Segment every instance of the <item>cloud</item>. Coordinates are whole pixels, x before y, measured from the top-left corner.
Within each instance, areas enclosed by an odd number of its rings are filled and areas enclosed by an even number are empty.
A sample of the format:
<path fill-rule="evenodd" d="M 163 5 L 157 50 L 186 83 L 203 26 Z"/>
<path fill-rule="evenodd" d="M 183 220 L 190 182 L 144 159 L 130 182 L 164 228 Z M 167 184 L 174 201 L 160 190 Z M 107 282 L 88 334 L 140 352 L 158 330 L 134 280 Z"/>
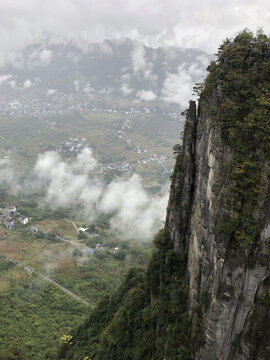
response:
<path fill-rule="evenodd" d="M 15 80 L 11 80 L 10 82 L 9 80 L 9 85 L 13 88 L 15 88 L 16 84 L 16 81 Z"/>
<path fill-rule="evenodd" d="M 134 74 L 138 76 L 142 76 L 147 80 L 153 82 L 155 82 L 158 78 L 156 75 L 152 74 L 153 67 L 153 63 L 148 61 L 146 55 L 145 48 L 143 44 L 138 42 L 135 42 L 135 46 L 132 52 L 132 66 Z"/>
<path fill-rule="evenodd" d="M 93 92 L 94 92 L 94 90 L 89 81 L 87 82 L 86 83 L 83 90 L 85 93 L 90 94 Z"/>
<path fill-rule="evenodd" d="M 49 96 L 54 94 L 58 91 L 55 89 L 48 89 L 47 94 Z"/>
<path fill-rule="evenodd" d="M 145 51 L 143 44 L 139 43 L 137 43 L 132 52 L 132 65 L 134 73 L 136 73 L 144 71 L 146 66 Z"/>
<path fill-rule="evenodd" d="M 98 164 L 92 155 L 92 151 L 90 149 L 86 148 L 78 155 L 75 161 L 71 162 L 62 161 L 59 154 L 55 152 L 47 152 L 44 154 L 39 155 L 34 170 L 35 175 L 42 185 L 42 188 L 46 191 L 46 195 L 42 202 L 42 206 L 47 206 L 54 210 L 63 207 L 71 207 L 77 205 L 82 205 L 86 213 L 86 217 L 93 218 L 95 213 L 93 209 L 95 203 L 100 197 L 102 193 L 102 187 L 99 181 L 90 179 L 88 175 L 89 171 L 93 170 Z"/>
<path fill-rule="evenodd" d="M 138 97 L 140 101 L 151 101 L 155 100 L 157 96 L 156 95 L 153 91 L 144 90 L 140 90 L 142 91 L 137 92 L 137 97 Z"/>
<path fill-rule="evenodd" d="M 79 80 L 75 80 L 73 83 L 74 85 L 75 91 L 78 92 L 80 88 L 80 84 Z"/>
<path fill-rule="evenodd" d="M 36 177 L 36 184 L 45 191 L 45 195 L 40 204 L 54 210 L 60 208 L 80 206 L 85 220 L 89 222 L 94 220 L 99 214 L 112 214 L 110 223 L 112 230 L 116 231 L 124 237 L 132 239 L 150 239 L 161 226 L 165 215 L 168 198 L 168 188 L 159 196 L 154 196 L 147 193 L 143 186 L 141 177 L 136 174 L 127 179 L 119 179 L 106 186 L 99 180 L 90 175 L 90 172 L 97 168 L 97 162 L 90 149 L 86 148 L 72 161 L 63 161 L 58 153 L 54 152 L 47 152 L 39 156 L 34 169 L 34 173 Z"/>
<path fill-rule="evenodd" d="M 0 159 L 0 184 L 1 186 L 13 183 L 14 179 L 14 172 L 11 165 L 12 165 L 11 162 L 10 158 L 6 157 L 4 159 Z"/>
<path fill-rule="evenodd" d="M 100 49 L 103 53 L 112 55 L 113 53 L 113 51 L 111 47 L 107 41 L 103 41 L 103 42 L 99 44 L 99 47 Z"/>
<path fill-rule="evenodd" d="M 47 65 L 51 62 L 53 55 L 52 51 L 48 49 L 46 49 L 46 48 L 42 50 L 39 56 L 40 60 L 42 64 Z"/>
<path fill-rule="evenodd" d="M 30 79 L 26 79 L 24 82 L 23 88 L 24 87 L 26 89 L 30 88 L 32 85 L 32 83 Z"/>
<path fill-rule="evenodd" d="M 0 160 L 0 185 L 10 189 L 14 195 L 21 192 L 29 194 L 39 191 L 43 194 L 40 200 L 40 206 L 54 210 L 61 208 L 79 209 L 79 214 L 84 221 L 91 222 L 104 213 L 111 215 L 110 225 L 112 230 L 117 231 L 119 235 L 129 239 L 140 240 L 151 239 L 161 226 L 165 216 L 169 191 L 166 187 L 160 195 L 151 195 L 144 189 L 142 179 L 139 175 L 135 174 L 128 178 L 121 178 L 113 181 L 107 186 L 101 180 L 90 174 L 98 165 L 90 148 L 85 148 L 72 160 L 63 160 L 57 152 L 46 152 L 39 155 L 33 170 L 29 172 L 28 177 L 22 176 L 15 171 L 14 165 L 8 157 Z"/>
<path fill-rule="evenodd" d="M 174 45 L 184 47 L 200 48 L 208 52 L 215 52 L 220 42 L 227 37 L 231 37 L 237 32 L 247 27 L 254 31 L 260 26 L 264 28 L 266 32 L 270 32 L 270 8 L 268 0 L 229 0 L 225 2 L 220 0 L 211 0 L 191 2 L 187 0 L 127 0 L 101 0 L 97 2 L 93 0 L 68 0 L 56 2 L 52 0 L 45 1 L 41 0 L 1 0 L 0 5 L 0 30 L 1 46 L 0 63 L 14 58 L 14 53 L 28 45 L 36 43 L 42 40 L 45 45 L 49 37 L 54 43 L 73 39 L 83 44 L 115 38 L 128 37 L 135 39 L 156 47 L 163 45 Z M 17 61 L 18 66 L 21 61 Z"/>
<path fill-rule="evenodd" d="M 17 195 L 19 191 L 21 191 L 22 188 L 18 181 L 18 177 L 15 170 L 13 166 L 13 164 L 9 156 L 5 156 L 5 158 L 0 159 L 0 186 L 5 188 L 7 187 L 11 189 L 13 194 L 13 195 Z"/>
<path fill-rule="evenodd" d="M 177 73 L 168 73 L 166 78 L 163 84 L 162 92 L 164 100 L 169 103 L 179 104 L 182 108 L 187 106 L 192 94 L 194 83 L 202 81 L 205 75 L 205 70 L 196 63 L 189 65 L 184 63 L 178 67 Z"/>
<path fill-rule="evenodd" d="M 149 196 L 143 187 L 142 178 L 135 173 L 130 179 L 126 180 L 113 181 L 105 191 L 100 204 L 100 209 L 105 213 L 115 213 L 111 220 L 111 227 L 127 237 L 138 239 L 148 239 L 152 237 L 154 232 L 161 226 L 161 220 L 164 219 L 168 198 L 167 192 L 160 196 Z"/>
<path fill-rule="evenodd" d="M 125 96 L 129 96 L 127 95 L 133 94 L 131 93 L 135 90 L 131 88 L 128 83 L 123 83 L 121 87 L 120 88 L 120 92 Z"/>
<path fill-rule="evenodd" d="M 8 80 L 12 78 L 12 75 L 10 74 L 6 74 L 4 75 L 0 75 L 0 86 L 4 83 L 8 81 Z"/>

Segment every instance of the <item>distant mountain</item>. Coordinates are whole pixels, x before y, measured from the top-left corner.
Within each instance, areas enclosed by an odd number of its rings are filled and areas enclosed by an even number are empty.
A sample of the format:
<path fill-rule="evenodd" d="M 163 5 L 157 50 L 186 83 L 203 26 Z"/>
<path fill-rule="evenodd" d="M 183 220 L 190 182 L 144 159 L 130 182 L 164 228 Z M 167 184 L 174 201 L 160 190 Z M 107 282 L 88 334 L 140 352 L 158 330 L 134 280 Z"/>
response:
<path fill-rule="evenodd" d="M 194 83 L 201 80 L 204 76 L 207 65 L 211 59 L 211 55 L 196 49 L 186 49 L 173 47 L 151 48 L 129 39 L 123 40 L 106 40 L 101 43 L 96 43 L 82 47 L 71 43 L 51 44 L 43 45 L 39 44 L 28 47 L 21 53 L 15 55 L 10 63 L 0 69 L 0 89 L 5 90 L 5 94 L 34 94 L 38 91 L 44 92 L 50 95 L 59 92 L 67 94 L 85 93 L 91 95 L 105 95 L 116 96 L 139 101 L 146 101 L 163 100 L 169 103 L 174 103 L 182 105 L 187 101 Z"/>

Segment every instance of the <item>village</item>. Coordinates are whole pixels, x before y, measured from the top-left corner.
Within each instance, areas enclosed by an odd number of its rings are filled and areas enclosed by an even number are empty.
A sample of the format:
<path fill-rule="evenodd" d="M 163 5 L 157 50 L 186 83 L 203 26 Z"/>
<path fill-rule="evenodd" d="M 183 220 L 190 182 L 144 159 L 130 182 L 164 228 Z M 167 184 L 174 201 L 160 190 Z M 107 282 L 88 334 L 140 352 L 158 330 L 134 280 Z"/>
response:
<path fill-rule="evenodd" d="M 110 105 L 103 104 L 102 106 L 95 104 L 95 100 L 93 98 L 85 100 L 85 94 L 66 94 L 49 88 L 44 95 L 26 95 L 13 97 L 4 95 L 0 97 L 0 116 L 4 116 L 8 117 L 12 116 L 21 117 L 26 116 L 47 117 L 59 115 L 63 115 L 70 112 L 83 112 L 87 113 L 94 112 L 120 113 L 128 115 L 156 112 L 160 110 L 153 108 L 149 108 L 139 104 L 133 105 L 121 105 L 114 108 Z M 167 111 L 162 114 L 174 119 L 180 119 L 180 113 L 176 112 Z M 128 128 L 133 125 L 126 123 L 124 127 Z"/>
<path fill-rule="evenodd" d="M 68 140 L 53 148 L 54 151 L 61 153 L 77 153 L 84 149 L 83 148 L 87 147 L 91 148 L 90 146 L 86 144 L 86 138 L 74 138 L 70 137 Z"/>
<path fill-rule="evenodd" d="M 52 232 L 42 230 L 42 229 L 35 225 L 29 226 L 29 233 L 37 239 L 45 239 L 49 241 L 57 243 L 61 242 L 65 242 L 74 247 L 73 256 L 77 265 L 81 265 L 85 264 L 89 262 L 91 256 L 95 253 L 101 253 L 106 251 L 110 254 L 116 254 L 120 250 L 120 246 L 105 246 L 98 242 L 99 234 L 91 232 L 89 228 L 80 227 L 76 227 L 77 235 L 77 240 L 69 240 L 59 235 Z M 8 230 L 15 230 L 17 224 L 25 225 L 29 224 L 29 219 L 17 211 L 16 206 L 10 205 L 4 208 L 0 208 L 0 224 L 4 226 Z M 92 247 L 88 246 L 84 243 L 87 238 L 98 239 L 92 243 L 96 245 Z"/>
<path fill-rule="evenodd" d="M 17 211 L 17 210 L 16 206 L 11 205 L 5 208 L 0 208 L 0 224 L 4 225 L 6 229 L 10 230 L 15 229 L 15 225 L 19 223 L 20 224 L 24 225 L 28 224 L 29 220 L 29 219 Z"/>

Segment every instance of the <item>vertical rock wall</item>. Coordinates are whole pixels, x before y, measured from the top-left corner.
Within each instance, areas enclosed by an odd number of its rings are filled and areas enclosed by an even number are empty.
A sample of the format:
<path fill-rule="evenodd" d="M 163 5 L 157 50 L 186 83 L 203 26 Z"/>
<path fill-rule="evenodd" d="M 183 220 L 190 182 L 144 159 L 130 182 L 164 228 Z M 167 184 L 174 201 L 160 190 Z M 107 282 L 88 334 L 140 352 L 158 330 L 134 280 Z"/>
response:
<path fill-rule="evenodd" d="M 232 157 L 232 150 L 224 144 L 221 138 L 221 132 L 217 125 L 213 123 L 209 112 L 197 111 L 195 102 L 191 102 L 188 110 L 182 149 L 177 158 L 172 184 L 166 223 L 173 241 L 175 252 L 181 257 L 188 256 L 188 263 L 186 276 L 189 290 L 189 310 L 193 320 L 193 326 L 199 322 L 201 328 L 202 340 L 199 344 L 196 359 L 209 360 L 246 359 L 270 359 L 270 335 L 269 331 L 270 307 L 269 295 L 270 281 L 270 248 L 269 244 L 270 230 L 270 211 L 269 164 L 265 164 L 265 173 L 262 180 L 265 184 L 265 193 L 258 200 L 260 204 L 259 216 L 263 225 L 261 231 L 261 238 L 255 249 L 251 247 L 244 249 L 240 246 L 233 246 L 229 235 L 219 231 L 219 224 L 229 210 L 226 206 L 227 189 L 231 182 L 229 174 L 229 167 Z M 255 260 L 251 267 L 247 262 L 250 251 Z M 199 305 L 202 310 L 200 316 L 195 312 Z M 211 106 L 215 106 L 214 100 Z"/>

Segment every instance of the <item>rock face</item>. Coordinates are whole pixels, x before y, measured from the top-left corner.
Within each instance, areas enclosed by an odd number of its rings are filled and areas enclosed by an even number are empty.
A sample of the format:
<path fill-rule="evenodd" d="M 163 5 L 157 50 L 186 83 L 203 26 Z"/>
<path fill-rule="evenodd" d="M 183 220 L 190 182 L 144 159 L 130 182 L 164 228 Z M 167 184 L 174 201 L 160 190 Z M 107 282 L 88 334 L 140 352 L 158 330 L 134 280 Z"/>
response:
<path fill-rule="evenodd" d="M 179 257 L 188 254 L 188 259 L 186 275 L 188 286 L 188 308 L 193 320 L 192 325 L 195 326 L 195 319 L 201 323 L 201 330 L 202 340 L 196 352 L 196 359 L 207 360 L 219 360 L 270 359 L 270 272 L 269 268 L 270 208 L 270 189 L 269 180 L 263 195 L 258 200 L 260 205 L 256 215 L 260 218 L 261 225 L 260 238 L 254 247 L 244 248 L 240 246 L 233 246 L 231 242 L 231 236 L 219 230 L 219 224 L 221 220 L 229 211 L 225 200 L 228 196 L 228 188 L 231 184 L 228 165 L 232 159 L 232 149 L 222 141 L 220 128 L 212 120 L 209 112 L 197 110 L 195 102 L 190 102 L 187 117 L 182 149 L 177 159 L 171 190 L 166 223 L 175 251 Z M 262 181 L 269 179 L 270 173 L 269 163 L 265 163 Z M 195 308 L 203 303 L 203 311 L 200 319 L 196 319 Z M 211 108 L 216 107 L 216 97 L 212 96 Z M 253 265 L 248 264 L 247 260 L 252 253 Z"/>

